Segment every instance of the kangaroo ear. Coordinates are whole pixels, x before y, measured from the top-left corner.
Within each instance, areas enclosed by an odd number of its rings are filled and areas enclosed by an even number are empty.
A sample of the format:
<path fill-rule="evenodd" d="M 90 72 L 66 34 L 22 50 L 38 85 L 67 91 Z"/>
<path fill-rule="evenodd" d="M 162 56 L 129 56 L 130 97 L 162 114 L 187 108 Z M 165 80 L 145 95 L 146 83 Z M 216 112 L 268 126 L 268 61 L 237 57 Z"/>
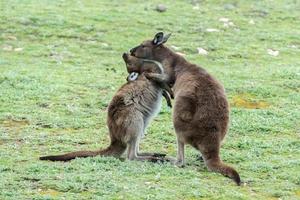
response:
<path fill-rule="evenodd" d="M 163 32 L 158 32 L 154 37 L 153 41 L 152 41 L 154 45 L 158 45 L 163 43 L 163 40 L 164 36 Z"/>
<path fill-rule="evenodd" d="M 168 39 L 171 35 L 171 33 L 164 36 L 163 32 L 160 32 L 156 34 L 153 40 L 153 44 L 156 45 L 160 45 L 166 42 L 167 42 Z"/>
<path fill-rule="evenodd" d="M 167 41 L 171 35 L 171 33 L 168 34 L 163 37 L 163 42 L 162 43 L 168 42 Z"/>

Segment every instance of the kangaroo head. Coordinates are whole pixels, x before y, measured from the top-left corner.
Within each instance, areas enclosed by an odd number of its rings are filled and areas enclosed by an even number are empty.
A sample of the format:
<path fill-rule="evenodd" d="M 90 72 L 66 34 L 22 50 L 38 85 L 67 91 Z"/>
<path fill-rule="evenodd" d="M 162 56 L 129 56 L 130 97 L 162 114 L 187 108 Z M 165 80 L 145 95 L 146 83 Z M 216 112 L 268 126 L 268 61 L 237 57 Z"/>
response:
<path fill-rule="evenodd" d="M 140 73 L 141 65 L 143 64 L 143 60 L 136 57 L 132 56 L 127 53 L 123 53 L 122 57 L 123 57 L 124 62 L 125 62 L 128 73 L 136 72 Z"/>
<path fill-rule="evenodd" d="M 156 60 L 160 62 L 161 62 L 163 58 L 164 58 L 168 51 L 168 50 L 169 49 L 162 44 L 166 43 L 171 34 L 164 35 L 164 33 L 162 32 L 160 32 L 156 34 L 152 40 L 147 40 L 143 42 L 139 45 L 135 47 L 130 50 L 131 55 L 140 58 Z"/>

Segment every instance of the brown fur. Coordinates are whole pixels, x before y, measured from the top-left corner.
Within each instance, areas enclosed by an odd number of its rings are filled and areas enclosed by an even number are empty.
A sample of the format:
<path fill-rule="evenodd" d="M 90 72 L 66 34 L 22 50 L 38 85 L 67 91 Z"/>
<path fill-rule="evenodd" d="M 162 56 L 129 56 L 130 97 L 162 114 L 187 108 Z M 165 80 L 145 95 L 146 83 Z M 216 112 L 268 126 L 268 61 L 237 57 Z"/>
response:
<path fill-rule="evenodd" d="M 135 81 L 129 81 L 119 89 L 113 98 L 108 107 L 107 125 L 109 129 L 109 133 L 111 141 L 110 146 L 102 150 L 94 151 L 81 151 L 73 152 L 61 155 L 40 157 L 40 160 L 63 161 L 68 161 L 77 157 L 85 157 L 101 155 L 102 156 L 111 156 L 120 157 L 125 151 L 128 146 L 127 157 L 130 160 L 146 160 L 155 161 L 162 160 L 158 157 L 163 157 L 165 154 L 149 153 L 139 153 L 138 148 L 140 139 L 144 133 L 149 122 L 157 113 L 160 107 L 162 94 L 162 88 L 170 92 L 172 97 L 172 92 L 168 85 L 162 82 L 149 81 L 143 74 L 144 71 L 150 72 L 158 75 L 164 73 L 160 63 L 154 61 L 138 59 L 125 53 L 123 57 L 126 64 L 128 72 L 135 71 L 141 73 Z"/>
<path fill-rule="evenodd" d="M 212 76 L 204 69 L 187 61 L 181 56 L 172 51 L 164 45 L 170 35 L 165 36 L 161 32 L 156 35 L 154 39 L 145 41 L 140 45 L 130 50 L 132 55 L 139 58 L 155 60 L 162 63 L 165 69 L 166 75 L 159 75 L 150 73 L 145 74 L 149 79 L 156 80 L 166 81 L 174 85 L 174 89 L 175 99 L 173 115 L 173 121 L 177 137 L 178 147 L 177 159 L 176 164 L 180 166 L 184 166 L 184 144 L 190 144 L 201 152 L 205 162 L 208 168 L 213 171 L 218 172 L 233 179 L 239 186 L 241 182 L 239 175 L 235 169 L 223 163 L 220 158 L 219 154 L 221 142 L 227 133 L 229 120 L 229 107 L 223 86 Z"/>

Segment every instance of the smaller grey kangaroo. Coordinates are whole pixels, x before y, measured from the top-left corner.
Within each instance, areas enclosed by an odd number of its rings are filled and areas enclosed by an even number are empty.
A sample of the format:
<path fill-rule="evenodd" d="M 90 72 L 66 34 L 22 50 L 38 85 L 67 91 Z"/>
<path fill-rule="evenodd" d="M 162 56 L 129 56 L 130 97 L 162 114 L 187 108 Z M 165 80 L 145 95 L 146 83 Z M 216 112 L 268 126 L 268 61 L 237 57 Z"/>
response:
<path fill-rule="evenodd" d="M 123 58 L 126 64 L 127 70 L 130 74 L 127 78 L 128 82 L 119 89 L 113 98 L 108 107 L 107 125 L 109 129 L 109 133 L 111 141 L 110 145 L 105 149 L 94 151 L 81 151 L 73 152 L 61 155 L 48 156 L 40 157 L 40 160 L 63 161 L 67 161 L 77 158 L 75 157 L 109 156 L 119 157 L 124 153 L 127 147 L 127 159 L 132 160 L 150 161 L 154 162 L 158 161 L 162 161 L 165 154 L 155 153 L 139 153 L 139 142 L 152 118 L 157 115 L 158 111 L 160 110 L 162 95 L 166 98 L 169 105 L 172 105 L 168 93 L 173 97 L 172 91 L 166 83 L 158 81 L 158 82 L 149 80 L 144 76 L 144 72 L 163 74 L 163 67 L 159 62 L 143 59 L 139 59 L 124 53 Z"/>

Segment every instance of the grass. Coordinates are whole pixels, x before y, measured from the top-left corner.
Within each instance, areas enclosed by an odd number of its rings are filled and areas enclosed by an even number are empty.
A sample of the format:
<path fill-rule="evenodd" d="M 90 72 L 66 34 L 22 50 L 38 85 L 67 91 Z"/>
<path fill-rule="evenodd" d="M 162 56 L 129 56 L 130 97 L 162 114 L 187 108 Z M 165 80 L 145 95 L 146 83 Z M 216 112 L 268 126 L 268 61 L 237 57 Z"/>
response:
<path fill-rule="evenodd" d="M 0 0 L 0 185 L 0 199 L 190 199 L 300 199 L 300 144 L 299 140 L 300 108 L 300 2 L 292 0 L 263 1 L 239 1 L 235 0 L 221 1 L 164 1 L 167 8 L 166 12 L 160 13 L 154 10 L 159 1 L 113 1 L 66 1 Z M 221 151 L 223 160 L 235 166 L 246 184 L 239 188 L 229 179 L 215 173 L 208 172 L 203 163 L 196 160 L 198 153 L 189 146 L 186 157 L 187 166 L 183 169 L 167 164 L 159 164 L 123 161 L 112 158 L 97 158 L 77 159 L 69 163 L 56 163 L 39 161 L 38 156 L 82 149 L 95 149 L 106 146 L 109 141 L 106 124 L 106 107 L 116 91 L 125 81 L 126 73 L 121 54 L 161 30 L 174 33 L 167 44 L 178 47 L 180 52 L 185 54 L 187 59 L 204 67 L 224 84 L 231 104 L 231 126 Z M 164 103 L 159 115 L 150 126 L 141 146 L 141 150 L 162 152 L 176 156 L 176 141 L 171 119 L 171 112 Z M 230 19 L 235 25 L 226 27 L 218 20 L 223 17 Z M 197 53 L 198 46 L 210 52 L 205 56 Z M 277 56 L 268 55 L 268 49 L 280 51 Z M 211 28 L 220 30 L 217 32 L 207 32 Z"/>

